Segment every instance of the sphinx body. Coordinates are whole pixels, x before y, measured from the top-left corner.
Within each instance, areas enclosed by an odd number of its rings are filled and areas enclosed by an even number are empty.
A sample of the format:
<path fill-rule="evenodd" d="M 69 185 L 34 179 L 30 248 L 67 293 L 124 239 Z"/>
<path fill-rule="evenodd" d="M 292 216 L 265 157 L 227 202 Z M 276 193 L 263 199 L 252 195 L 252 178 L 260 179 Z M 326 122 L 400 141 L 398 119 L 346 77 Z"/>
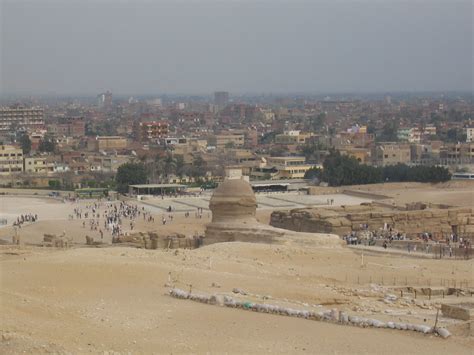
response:
<path fill-rule="evenodd" d="M 233 241 L 267 243 L 282 244 L 295 244 L 309 246 L 317 246 L 338 247 L 343 244 L 339 237 L 333 234 L 305 233 L 296 232 L 266 225 L 258 222 L 256 218 L 257 201 L 251 186 L 248 182 L 242 179 L 227 179 L 216 189 L 210 200 L 210 208 L 212 212 L 212 222 L 206 226 L 204 245 L 221 242 L 229 242 Z"/>

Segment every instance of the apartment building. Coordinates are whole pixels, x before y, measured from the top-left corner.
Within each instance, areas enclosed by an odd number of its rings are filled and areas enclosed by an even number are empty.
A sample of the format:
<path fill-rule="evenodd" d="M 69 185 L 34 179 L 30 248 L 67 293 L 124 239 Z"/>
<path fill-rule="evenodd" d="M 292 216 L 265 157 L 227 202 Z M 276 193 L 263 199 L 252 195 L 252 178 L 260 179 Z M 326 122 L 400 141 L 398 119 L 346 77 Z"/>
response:
<path fill-rule="evenodd" d="M 349 147 L 345 147 L 340 149 L 340 153 L 343 155 L 351 156 L 357 159 L 360 163 L 365 164 L 369 164 L 372 162 L 371 159 L 371 149 L 367 148 Z"/>
<path fill-rule="evenodd" d="M 306 157 L 267 157 L 267 167 L 271 167 L 277 171 L 277 173 L 274 178 L 281 179 L 299 179 L 303 178 L 306 172 L 314 166 L 306 163 Z"/>
<path fill-rule="evenodd" d="M 169 122 L 165 121 L 149 121 L 147 122 L 140 122 L 136 124 L 135 129 L 135 136 L 137 140 L 141 142 L 148 141 L 156 140 L 167 136 L 169 132 Z"/>
<path fill-rule="evenodd" d="M 311 133 L 302 133 L 301 131 L 297 130 L 293 130 L 289 131 L 284 131 L 284 133 L 283 134 L 279 134 L 275 136 L 275 143 L 280 144 L 305 144 L 312 135 Z"/>
<path fill-rule="evenodd" d="M 58 136 L 77 137 L 81 137 L 85 136 L 85 122 L 83 118 L 70 118 L 57 123 L 48 125 L 48 131 Z"/>
<path fill-rule="evenodd" d="M 6 176 L 9 175 L 23 172 L 23 153 L 22 149 L 9 145 L 0 145 L 0 175 Z"/>
<path fill-rule="evenodd" d="M 227 147 L 238 148 L 243 148 L 245 141 L 245 134 L 238 132 L 227 132 L 219 134 L 212 137 L 208 140 L 218 149 L 222 149 Z"/>
<path fill-rule="evenodd" d="M 119 136 L 98 136 L 95 138 L 89 139 L 88 144 L 88 150 L 93 151 L 101 151 L 118 150 L 127 148 L 128 142 L 126 138 Z"/>
<path fill-rule="evenodd" d="M 44 112 L 42 108 L 28 108 L 17 106 L 12 106 L 10 107 L 0 107 L 0 133 L 12 133 L 19 130 L 26 130 L 31 131 L 40 129 L 44 127 Z"/>
<path fill-rule="evenodd" d="M 418 128 L 402 128 L 397 131 L 397 138 L 401 141 L 413 143 L 420 143 L 421 139 L 422 133 Z M 428 131 L 426 132 L 430 132 L 432 131 Z"/>
<path fill-rule="evenodd" d="M 469 143 L 474 142 L 474 127 L 469 127 L 471 128 L 466 128 L 466 142 Z"/>
<path fill-rule="evenodd" d="M 54 172 L 55 168 L 54 163 L 49 161 L 48 161 L 47 157 L 25 157 L 24 160 L 24 172 L 28 173 L 43 174 L 49 174 Z"/>
<path fill-rule="evenodd" d="M 410 144 L 384 143 L 381 144 L 376 146 L 375 149 L 375 154 L 373 154 L 374 160 L 374 164 L 378 166 L 396 165 L 400 163 L 405 164 L 410 163 L 411 159 L 411 153 Z"/>
<path fill-rule="evenodd" d="M 451 144 L 445 144 L 443 148 L 441 149 L 440 153 L 440 157 L 442 161 L 448 164 L 470 164 L 474 163 L 474 143 L 453 143 Z"/>

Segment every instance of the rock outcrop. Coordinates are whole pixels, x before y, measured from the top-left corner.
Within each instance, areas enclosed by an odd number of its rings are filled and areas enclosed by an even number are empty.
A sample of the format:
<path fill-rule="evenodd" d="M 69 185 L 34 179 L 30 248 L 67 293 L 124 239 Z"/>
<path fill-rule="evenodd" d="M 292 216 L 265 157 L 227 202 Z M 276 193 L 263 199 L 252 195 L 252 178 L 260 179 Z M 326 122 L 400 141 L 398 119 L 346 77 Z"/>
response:
<path fill-rule="evenodd" d="M 270 225 L 302 232 L 332 233 L 343 235 L 353 231 L 360 231 L 363 225 L 367 224 L 370 230 L 378 230 L 386 225 L 391 228 L 405 233 L 412 238 L 424 232 L 430 232 L 436 237 L 440 238 L 444 235 L 454 232 L 465 235 L 474 233 L 474 216 L 473 209 L 468 207 L 451 207 L 442 205 L 415 203 L 401 207 L 384 205 L 375 203 L 356 206 L 346 206 L 326 208 L 304 208 L 287 211 L 276 211 L 272 213 Z"/>
<path fill-rule="evenodd" d="M 176 249 L 180 248 L 193 249 L 199 247 L 201 243 L 202 237 L 198 236 L 189 237 L 179 233 L 166 234 L 164 235 L 154 232 L 139 232 L 114 238 L 112 243 L 122 243 L 140 248 L 149 249 Z"/>

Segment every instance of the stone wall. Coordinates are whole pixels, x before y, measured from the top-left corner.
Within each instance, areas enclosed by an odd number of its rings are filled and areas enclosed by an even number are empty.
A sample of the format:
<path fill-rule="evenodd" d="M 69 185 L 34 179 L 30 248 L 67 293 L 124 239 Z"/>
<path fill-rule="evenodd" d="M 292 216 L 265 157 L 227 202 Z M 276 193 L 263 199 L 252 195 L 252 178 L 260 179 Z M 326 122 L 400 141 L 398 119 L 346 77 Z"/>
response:
<path fill-rule="evenodd" d="M 323 233 L 333 233 L 341 236 L 353 231 L 360 231 L 362 225 L 368 224 L 370 231 L 378 230 L 385 225 L 413 237 L 425 232 L 430 232 L 438 238 L 453 232 L 453 226 L 457 226 L 457 234 L 462 235 L 474 235 L 474 218 L 473 209 L 468 207 L 451 207 L 436 205 L 417 205 L 412 204 L 403 209 L 396 207 L 391 208 L 378 206 L 373 204 L 366 204 L 358 206 L 346 206 L 326 208 L 304 208 L 287 211 L 276 211 L 272 213 L 270 224 L 276 227 L 302 232 Z"/>
<path fill-rule="evenodd" d="M 193 249 L 199 247 L 201 237 L 191 237 L 183 235 L 184 234 L 175 233 L 168 235 L 162 235 L 155 232 L 138 232 L 130 235 L 114 238 L 113 243 L 122 243 L 140 248 L 151 249 L 176 249 L 180 248 Z"/>

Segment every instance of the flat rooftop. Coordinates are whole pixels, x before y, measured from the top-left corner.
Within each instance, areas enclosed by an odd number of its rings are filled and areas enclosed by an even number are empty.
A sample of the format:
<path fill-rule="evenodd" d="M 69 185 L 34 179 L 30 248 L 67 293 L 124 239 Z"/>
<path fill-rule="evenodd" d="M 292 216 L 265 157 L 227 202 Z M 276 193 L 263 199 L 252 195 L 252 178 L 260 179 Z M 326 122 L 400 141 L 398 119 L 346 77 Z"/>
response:
<path fill-rule="evenodd" d="M 138 184 L 136 185 L 129 185 L 130 187 L 135 188 L 141 189 L 142 188 L 184 188 L 188 185 L 176 184 Z"/>

